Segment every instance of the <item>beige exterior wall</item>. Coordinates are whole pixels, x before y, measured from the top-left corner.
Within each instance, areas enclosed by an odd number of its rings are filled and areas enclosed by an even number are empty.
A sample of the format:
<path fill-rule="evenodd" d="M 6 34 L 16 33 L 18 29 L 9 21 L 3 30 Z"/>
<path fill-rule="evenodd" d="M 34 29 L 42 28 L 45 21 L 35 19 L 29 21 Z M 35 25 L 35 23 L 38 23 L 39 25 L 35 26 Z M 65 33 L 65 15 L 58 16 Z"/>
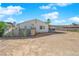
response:
<path fill-rule="evenodd" d="M 39 20 L 29 20 L 31 21 L 27 21 L 20 24 L 18 24 L 18 27 L 22 28 L 31 29 L 31 27 L 37 28 L 36 29 L 36 31 L 37 33 L 42 32 L 48 32 L 48 25 L 43 22 Z M 40 26 L 44 26 L 45 28 L 44 29 L 40 29 Z"/>

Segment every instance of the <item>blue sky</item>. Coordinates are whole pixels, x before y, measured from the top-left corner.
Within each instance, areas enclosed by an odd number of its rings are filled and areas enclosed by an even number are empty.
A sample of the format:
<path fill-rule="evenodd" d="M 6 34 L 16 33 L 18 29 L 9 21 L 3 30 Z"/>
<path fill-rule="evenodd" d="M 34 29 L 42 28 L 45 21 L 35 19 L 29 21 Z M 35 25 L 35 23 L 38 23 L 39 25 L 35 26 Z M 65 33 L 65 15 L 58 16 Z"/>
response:
<path fill-rule="evenodd" d="M 38 19 L 44 21 L 46 21 L 48 18 L 51 19 L 51 24 L 57 25 L 70 24 L 74 22 L 75 23 L 79 23 L 79 4 L 77 3 L 1 3 L 0 6 L 0 21 L 10 22 L 14 22 L 15 21 L 17 23 L 24 22 L 22 21 L 27 21 L 33 19 Z"/>

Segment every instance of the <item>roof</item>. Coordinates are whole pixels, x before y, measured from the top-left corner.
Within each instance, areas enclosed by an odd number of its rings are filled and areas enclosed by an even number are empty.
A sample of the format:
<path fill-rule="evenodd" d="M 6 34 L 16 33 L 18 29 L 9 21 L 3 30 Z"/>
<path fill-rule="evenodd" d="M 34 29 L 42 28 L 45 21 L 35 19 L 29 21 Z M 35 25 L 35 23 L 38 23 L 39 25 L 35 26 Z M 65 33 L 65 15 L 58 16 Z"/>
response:
<path fill-rule="evenodd" d="M 36 19 L 32 19 L 32 20 L 25 21 L 21 23 L 17 24 L 18 25 L 25 23 L 27 23 L 31 21 L 39 21 L 46 24 L 46 23 L 40 20 Z"/>

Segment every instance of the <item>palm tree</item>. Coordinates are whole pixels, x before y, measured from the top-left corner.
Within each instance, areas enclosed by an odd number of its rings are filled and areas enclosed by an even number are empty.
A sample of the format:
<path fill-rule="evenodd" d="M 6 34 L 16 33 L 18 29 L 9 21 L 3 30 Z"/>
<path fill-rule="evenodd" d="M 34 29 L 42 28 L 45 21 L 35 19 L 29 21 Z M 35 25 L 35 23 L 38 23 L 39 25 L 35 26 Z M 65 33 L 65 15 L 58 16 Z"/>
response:
<path fill-rule="evenodd" d="M 46 23 L 47 23 L 49 26 L 51 22 L 50 18 L 49 20 L 48 18 Z"/>
<path fill-rule="evenodd" d="M 50 26 L 51 20 L 49 19 L 48 18 L 46 24 L 48 24 L 48 28 L 50 31 Z"/>

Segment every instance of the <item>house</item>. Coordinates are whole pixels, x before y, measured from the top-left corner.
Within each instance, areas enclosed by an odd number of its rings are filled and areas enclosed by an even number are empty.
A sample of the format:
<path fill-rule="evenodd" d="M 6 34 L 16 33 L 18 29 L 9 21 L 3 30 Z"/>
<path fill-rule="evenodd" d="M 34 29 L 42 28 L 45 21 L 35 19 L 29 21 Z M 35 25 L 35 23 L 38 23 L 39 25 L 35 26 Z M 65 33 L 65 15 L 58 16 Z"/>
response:
<path fill-rule="evenodd" d="M 19 24 L 17 24 L 17 28 L 18 27 L 22 29 L 30 29 L 35 28 L 36 32 L 39 33 L 44 32 L 48 32 L 49 31 L 48 26 L 49 25 L 44 22 L 40 20 L 34 19 L 32 20 L 26 21 Z"/>
<path fill-rule="evenodd" d="M 44 22 L 40 20 L 34 19 L 33 20 L 25 21 L 16 25 L 14 29 L 7 31 L 8 32 L 4 35 L 7 36 L 5 35 L 10 36 L 27 36 L 28 34 L 31 35 L 35 35 L 37 33 L 49 32 L 48 24 L 47 24 Z"/>

